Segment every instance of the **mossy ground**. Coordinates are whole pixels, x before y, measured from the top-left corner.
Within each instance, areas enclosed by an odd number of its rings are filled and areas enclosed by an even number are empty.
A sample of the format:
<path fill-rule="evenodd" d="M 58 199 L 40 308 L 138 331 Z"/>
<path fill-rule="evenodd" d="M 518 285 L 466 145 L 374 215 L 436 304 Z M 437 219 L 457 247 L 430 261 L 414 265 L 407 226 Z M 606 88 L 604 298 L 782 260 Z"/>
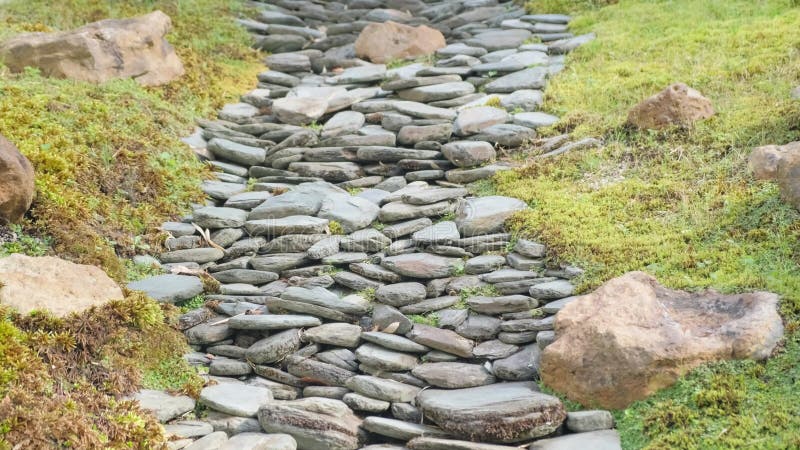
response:
<path fill-rule="evenodd" d="M 500 194 L 523 198 L 534 208 L 514 220 L 517 231 L 537 237 L 551 246 L 552 257 L 580 265 L 588 271 L 581 288 L 588 289 L 630 270 L 645 270 L 670 287 L 686 289 L 714 288 L 726 292 L 768 290 L 780 294 L 787 331 L 786 347 L 766 364 L 747 362 L 724 363 L 698 369 L 675 386 L 616 414 L 625 448 L 797 448 L 800 431 L 798 378 L 800 297 L 800 214 L 782 201 L 775 184 L 756 182 L 747 171 L 746 159 L 754 146 L 785 143 L 800 138 L 800 104 L 789 96 L 790 89 L 800 83 L 800 11 L 795 0 L 690 0 L 653 1 L 537 0 L 528 3 L 532 12 L 570 12 L 578 15 L 572 25 L 575 33 L 596 32 L 599 39 L 568 56 L 567 70 L 551 80 L 543 110 L 562 116 L 562 121 L 544 134 L 571 133 L 575 137 L 594 136 L 605 140 L 602 150 L 581 151 L 498 175 L 493 188 Z M 696 88 L 713 101 L 717 115 L 690 128 L 643 133 L 623 126 L 629 107 L 678 80 Z"/>
<path fill-rule="evenodd" d="M 55 253 L 77 261 L 101 266 L 118 280 L 124 279 L 124 269 L 117 257 L 146 250 L 157 238 L 157 225 L 191 201 L 202 199 L 198 186 L 204 171 L 192 152 L 178 140 L 189 133 L 196 118 L 213 116 L 215 109 L 253 87 L 254 74 L 263 68 L 254 51 L 248 47 L 248 34 L 231 20 L 243 10 L 238 1 L 191 0 L 176 2 L 167 0 L 112 2 L 97 0 L 69 0 L 61 2 L 38 0 L 11 0 L 0 9 L 0 39 L 24 31 L 67 30 L 104 18 L 132 16 L 159 9 L 171 16 L 174 30 L 168 37 L 186 66 L 186 75 L 164 87 L 144 88 L 130 80 L 113 81 L 100 85 L 45 78 L 32 70 L 17 76 L 0 67 L 0 132 L 16 144 L 35 166 L 37 197 L 26 225 L 28 233 L 51 237 Z"/>
<path fill-rule="evenodd" d="M 199 181 L 207 172 L 179 138 L 191 132 L 195 118 L 212 117 L 218 108 L 252 87 L 255 74 L 263 69 L 258 53 L 250 49 L 248 34 L 233 22 L 233 17 L 246 12 L 238 0 L 136 0 L 117 2 L 98 0 L 8 0 L 0 8 L 0 39 L 25 31 L 69 30 L 100 19 L 132 16 L 160 9 L 173 19 L 173 31 L 168 37 L 185 65 L 186 75 L 164 87 L 144 88 L 127 79 L 97 85 L 42 77 L 34 70 L 12 75 L 0 65 L 0 130 L 35 164 L 37 198 L 21 229 L 14 229 L 21 239 L 0 245 L 0 255 L 19 252 L 36 255 L 48 253 L 102 267 L 119 282 L 154 274 L 154 269 L 124 263 L 121 257 L 150 250 L 159 239 L 158 225 L 194 200 L 200 200 Z M 181 357 L 187 349 L 184 337 L 173 325 L 179 310 L 136 295 L 62 320 L 39 314 L 21 316 L 3 309 L 0 319 L 0 448 L 159 448 L 164 444 L 161 428 L 131 402 L 120 399 L 142 386 L 197 394 L 202 381 Z M 186 304 L 202 302 L 202 297 Z"/>

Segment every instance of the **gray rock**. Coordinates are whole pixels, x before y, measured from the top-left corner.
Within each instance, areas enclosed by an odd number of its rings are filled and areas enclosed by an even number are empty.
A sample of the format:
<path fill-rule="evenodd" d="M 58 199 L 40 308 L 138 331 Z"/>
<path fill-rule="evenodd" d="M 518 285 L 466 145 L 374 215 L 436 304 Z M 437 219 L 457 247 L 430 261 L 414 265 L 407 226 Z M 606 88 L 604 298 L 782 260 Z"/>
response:
<path fill-rule="evenodd" d="M 241 164 L 247 166 L 254 166 L 262 163 L 266 156 L 266 151 L 262 148 L 244 145 L 229 140 L 216 138 L 208 141 L 208 149 L 217 157 L 231 162 Z"/>
<path fill-rule="evenodd" d="M 214 432 L 213 426 L 205 422 L 194 420 L 185 420 L 166 425 L 164 425 L 164 431 L 167 436 L 173 436 L 183 438 L 196 438 L 205 436 Z"/>
<path fill-rule="evenodd" d="M 228 440 L 226 432 L 213 432 L 195 441 L 191 444 L 185 447 L 184 450 L 219 450 Z"/>
<path fill-rule="evenodd" d="M 251 417 L 255 416 L 261 407 L 273 401 L 272 393 L 269 389 L 241 384 L 225 383 L 215 385 L 206 387 L 201 391 L 199 401 L 211 409 L 224 413 L 236 416 L 245 417 Z"/>
<path fill-rule="evenodd" d="M 474 167 L 494 160 L 497 155 L 492 145 L 487 142 L 473 141 L 454 141 L 442 146 L 442 154 L 450 161 L 458 167 Z"/>
<path fill-rule="evenodd" d="M 258 256 L 250 259 L 249 263 L 254 269 L 262 271 L 274 272 L 279 273 L 286 270 L 298 267 L 308 262 L 308 261 L 304 253 L 277 253 L 268 255 Z M 280 220 L 284 219 L 276 219 Z"/>
<path fill-rule="evenodd" d="M 497 318 L 490 316 L 478 314 L 470 314 L 467 319 L 454 329 L 460 335 L 470 339 L 480 341 L 493 339 L 500 330 L 500 326 L 501 320 Z"/>
<path fill-rule="evenodd" d="M 549 44 L 549 49 L 550 53 L 555 55 L 568 53 L 578 47 L 594 40 L 597 36 L 593 33 L 586 34 L 566 39 L 556 41 Z"/>
<path fill-rule="evenodd" d="M 490 384 L 495 382 L 495 378 L 483 365 L 452 362 L 436 362 L 434 363 L 424 363 L 416 367 L 412 371 L 413 375 L 424 380 L 433 386 L 450 389 L 455 389 L 479 386 Z"/>
<path fill-rule="evenodd" d="M 471 440 L 487 442 L 519 442 L 546 435 L 556 430 L 566 417 L 563 405 L 557 398 L 539 392 L 535 382 L 512 382 L 455 390 L 426 390 L 418 395 L 417 402 L 425 417 L 431 420 L 444 430 L 459 436 L 465 436 Z"/>
<path fill-rule="evenodd" d="M 356 355 L 359 361 L 365 364 L 382 370 L 391 371 L 401 371 L 410 370 L 418 364 L 418 359 L 414 356 L 386 349 L 382 347 L 371 344 L 362 344 L 356 351 Z"/>
<path fill-rule="evenodd" d="M 519 347 L 515 345 L 505 343 L 499 340 L 489 340 L 478 345 L 473 349 L 473 353 L 476 358 L 483 358 L 491 360 L 507 358 L 515 353 L 519 350 Z"/>
<path fill-rule="evenodd" d="M 298 287 L 288 287 L 281 296 L 282 299 L 327 307 L 348 314 L 360 315 L 364 314 L 368 311 L 370 304 L 364 299 L 355 295 L 340 298 L 335 294 L 323 288 L 317 287 L 309 289 Z M 302 325 L 305 326 L 316 326 L 321 325 L 318 323 L 313 325 Z"/>
<path fill-rule="evenodd" d="M 341 368 L 331 364 L 315 360 L 315 359 L 291 355 L 286 358 L 287 364 L 287 371 L 296 377 L 302 378 L 310 378 L 331 386 L 345 386 L 345 382 L 350 378 L 356 374 L 352 371 Z"/>
<path fill-rule="evenodd" d="M 372 228 L 368 228 L 353 232 L 349 235 L 342 238 L 340 242 L 340 248 L 345 251 L 354 252 L 377 252 L 382 250 L 390 245 L 393 241 L 377 230 Z"/>
<path fill-rule="evenodd" d="M 248 348 L 245 355 L 247 360 L 257 364 L 269 364 L 281 360 L 286 356 L 297 351 L 300 347 L 300 332 L 296 329 L 289 329 L 262 339 L 258 341 Z"/>
<path fill-rule="evenodd" d="M 376 300 L 382 303 L 397 307 L 404 306 L 422 301 L 426 296 L 426 289 L 424 285 L 416 282 L 408 282 L 406 283 L 400 283 L 381 286 L 375 291 Z"/>
<path fill-rule="evenodd" d="M 460 236 L 455 222 L 449 221 L 442 221 L 415 232 L 412 235 L 412 239 L 416 245 L 424 246 L 441 243 L 447 243 L 460 238 Z"/>
<path fill-rule="evenodd" d="M 359 375 L 349 379 L 346 384 L 348 388 L 365 396 L 376 399 L 388 402 L 412 402 L 420 390 L 419 388 L 396 381 L 365 375 Z"/>
<path fill-rule="evenodd" d="M 505 220 L 516 212 L 526 209 L 527 205 L 520 200 L 508 197 L 496 196 L 473 198 L 462 201 L 456 209 L 456 223 L 461 234 L 465 236 L 470 236 L 493 233 L 499 231 L 503 228 Z"/>
<path fill-rule="evenodd" d="M 224 257 L 224 251 L 216 248 L 207 247 L 205 248 L 198 248 L 182 250 L 176 250 L 161 254 L 159 258 L 162 263 L 170 263 L 193 262 L 200 264 L 216 261 Z"/>
<path fill-rule="evenodd" d="M 349 265 L 351 271 L 360 275 L 383 282 L 390 283 L 397 283 L 401 281 L 402 277 L 376 264 L 366 263 L 353 263 Z"/>
<path fill-rule="evenodd" d="M 535 331 L 553 330 L 554 316 L 550 316 L 540 319 L 530 318 L 510 320 L 504 321 L 501 325 L 501 330 L 508 332 Z"/>
<path fill-rule="evenodd" d="M 271 70 L 290 73 L 297 72 L 305 72 L 310 71 L 311 65 L 309 57 L 303 54 L 297 53 L 274 53 L 266 58 L 265 63 Z"/>
<path fill-rule="evenodd" d="M 487 106 L 480 106 L 478 107 L 463 109 L 459 114 L 454 124 L 454 133 L 460 136 L 465 136 L 479 133 L 490 126 L 507 122 L 510 117 L 504 109 Z"/>
<path fill-rule="evenodd" d="M 211 361 L 209 368 L 209 374 L 216 376 L 237 377 L 250 374 L 252 371 L 251 367 L 246 362 L 225 358 L 216 358 Z"/>
<path fill-rule="evenodd" d="M 574 297 L 568 297 L 558 300 L 547 303 L 542 307 L 543 312 L 547 314 L 556 314 L 565 306 L 575 300 L 579 297 L 572 296 Z"/>
<path fill-rule="evenodd" d="M 524 239 L 518 239 L 514 246 L 514 251 L 524 256 L 531 258 L 542 258 L 546 256 L 546 246 L 542 244 L 530 240 Z"/>
<path fill-rule="evenodd" d="M 290 435 L 284 434 L 243 433 L 231 437 L 219 450 L 297 450 L 297 443 Z"/>
<path fill-rule="evenodd" d="M 449 99 L 470 94 L 475 92 L 475 88 L 472 84 L 465 82 L 460 81 L 447 83 L 428 85 L 402 90 L 396 93 L 401 99 L 411 101 L 425 103 L 440 100 Z"/>
<path fill-rule="evenodd" d="M 201 185 L 201 190 L 213 199 L 224 201 L 237 194 L 243 193 L 246 189 L 246 185 L 237 183 L 230 183 L 218 181 L 204 181 Z"/>
<path fill-rule="evenodd" d="M 611 413 L 605 410 L 587 410 L 583 411 L 567 412 L 566 428 L 573 432 L 580 433 L 610 429 L 614 427 L 614 419 Z"/>
<path fill-rule="evenodd" d="M 500 146 L 512 148 L 519 147 L 529 142 L 537 136 L 535 130 L 520 125 L 510 124 L 499 124 L 485 128 L 478 134 L 472 135 L 469 139 L 492 142 Z"/>
<path fill-rule="evenodd" d="M 530 310 L 536 307 L 538 303 L 535 299 L 522 295 L 510 295 L 508 296 L 493 297 L 479 296 L 468 297 L 466 301 L 470 309 L 473 311 L 486 314 L 501 314 L 526 311 Z"/>
<path fill-rule="evenodd" d="M 195 406 L 195 400 L 185 395 L 172 395 L 164 391 L 148 389 L 142 389 L 133 395 L 133 399 L 137 401 L 142 409 L 149 411 L 154 415 L 159 422 L 165 423 L 186 413 L 193 410 Z"/>
<path fill-rule="evenodd" d="M 465 272 L 468 274 L 482 274 L 494 271 L 505 265 L 506 259 L 499 255 L 481 255 L 467 260 L 465 264 Z"/>
<path fill-rule="evenodd" d="M 516 450 L 521 447 L 513 447 L 490 444 L 486 444 L 467 441 L 461 441 L 446 439 L 429 437 L 419 437 L 414 439 L 408 443 L 409 448 L 415 450 Z"/>
<path fill-rule="evenodd" d="M 399 131 L 397 137 L 397 143 L 403 145 L 412 146 L 421 142 L 427 142 L 432 141 L 441 142 L 445 142 L 450 139 L 453 131 L 453 126 L 449 122 L 442 124 L 426 125 L 422 126 L 410 125 L 403 126 Z"/>
<path fill-rule="evenodd" d="M 427 425 L 415 424 L 397 420 L 374 416 L 366 418 L 363 423 L 363 427 L 367 430 L 373 433 L 405 441 L 421 436 L 431 436 L 448 437 L 447 433 L 435 427 Z"/>
<path fill-rule="evenodd" d="M 594 450 L 622 450 L 619 434 L 616 430 L 602 430 L 592 432 L 573 434 L 552 438 L 539 440 L 531 444 L 529 450 L 568 450 L 590 448 Z"/>
<path fill-rule="evenodd" d="M 472 358 L 473 343 L 469 340 L 452 331 L 420 324 L 414 324 L 413 329 L 405 335 L 413 341 L 431 348 L 466 358 Z"/>
<path fill-rule="evenodd" d="M 458 55 L 464 55 L 478 57 L 485 55 L 488 51 L 486 49 L 478 46 L 472 46 L 462 43 L 454 43 L 456 44 L 451 44 L 436 51 L 436 55 L 440 57 L 452 57 Z"/>
<path fill-rule="evenodd" d="M 317 386 L 309 386 L 303 389 L 303 397 L 321 397 L 326 398 L 337 399 L 341 400 L 344 395 L 351 391 L 347 388 L 341 387 Z"/>
<path fill-rule="evenodd" d="M 266 235 L 278 236 L 288 234 L 314 234 L 323 233 L 328 226 L 329 220 L 310 216 L 297 215 L 274 219 L 249 220 L 245 225 L 245 228 L 250 234 L 255 236 Z"/>
<path fill-rule="evenodd" d="M 398 101 L 393 104 L 393 106 L 398 112 L 423 119 L 439 119 L 454 120 L 458 114 L 454 111 L 449 109 L 430 106 L 423 103 L 406 101 Z"/>
<path fill-rule="evenodd" d="M 289 164 L 289 170 L 305 177 L 315 177 L 331 182 L 343 182 L 357 179 L 363 177 L 364 174 L 359 165 L 351 162 L 293 162 Z"/>
<path fill-rule="evenodd" d="M 534 111 L 543 103 L 543 95 L 541 91 L 528 89 L 521 89 L 502 97 L 500 101 L 501 106 L 512 111 L 518 109 L 520 109 L 527 112 Z"/>
<path fill-rule="evenodd" d="M 386 163 L 389 162 L 396 162 L 405 159 L 432 159 L 440 157 L 440 152 L 429 150 L 420 150 L 382 146 L 361 146 L 357 152 L 357 156 L 360 161 L 374 161 Z"/>
<path fill-rule="evenodd" d="M 484 88 L 486 93 L 512 93 L 515 91 L 526 89 L 535 90 L 543 89 L 546 83 L 547 73 L 546 68 L 540 67 L 534 67 L 514 72 L 497 79 L 485 85 Z"/>
<path fill-rule="evenodd" d="M 365 124 L 365 117 L 363 113 L 352 111 L 343 111 L 336 114 L 326 122 L 322 130 L 321 136 L 323 139 L 343 135 L 355 133 L 357 131 Z"/>
<path fill-rule="evenodd" d="M 498 378 L 511 381 L 524 381 L 538 378 L 538 370 L 541 351 L 537 345 L 533 344 L 525 347 L 516 353 L 506 358 L 496 360 L 493 364 L 493 369 L 494 373 Z"/>
<path fill-rule="evenodd" d="M 363 411 L 369 413 L 380 413 L 389 410 L 391 405 L 389 402 L 375 399 L 351 392 L 344 395 L 342 399 L 343 402 L 352 409 L 358 411 Z"/>
<path fill-rule="evenodd" d="M 514 124 L 520 125 L 525 127 L 534 129 L 538 128 L 551 126 L 558 122 L 559 118 L 556 116 L 540 112 L 521 112 L 523 113 L 518 113 L 513 116 L 513 120 Z"/>
<path fill-rule="evenodd" d="M 215 431 L 222 431 L 230 435 L 251 432 L 261 432 L 261 426 L 255 418 L 234 416 L 222 413 L 212 410 L 208 410 L 207 415 L 204 420 L 213 426 Z"/>
<path fill-rule="evenodd" d="M 178 301 L 187 300 L 203 293 L 204 289 L 202 282 L 199 278 L 192 276 L 176 275 L 169 274 L 165 275 L 160 275 L 128 283 L 127 288 L 131 290 L 144 292 L 146 295 L 160 302 L 170 303 L 174 303 Z"/>
<path fill-rule="evenodd" d="M 422 423 L 422 415 L 417 407 L 409 403 L 392 403 L 391 410 L 392 416 L 396 419 L 412 423 Z"/>
<path fill-rule="evenodd" d="M 259 412 L 258 417 L 263 429 L 270 433 L 283 433 L 291 435 L 297 443 L 298 448 L 306 450 L 328 450 L 332 449 L 349 450 L 355 450 L 360 447 L 359 427 L 361 422 L 344 403 L 338 400 L 322 398 L 307 398 L 291 401 L 276 401 L 264 406 Z"/>
<path fill-rule="evenodd" d="M 385 258 L 381 261 L 381 265 L 387 269 L 404 276 L 415 278 L 428 279 L 446 277 L 454 273 L 461 263 L 459 259 L 449 258 L 427 254 L 406 254 L 404 255 L 390 256 Z"/>
<path fill-rule="evenodd" d="M 521 45 L 531 37 L 531 32 L 527 30 L 517 29 L 508 29 L 504 30 L 489 31 L 475 35 L 473 38 L 465 40 L 467 44 L 485 48 L 488 51 L 493 51 L 505 49 L 515 49 Z"/>
<path fill-rule="evenodd" d="M 338 75 L 329 79 L 330 83 L 341 84 L 351 84 L 373 82 L 383 80 L 386 74 L 386 66 L 381 64 L 369 64 L 364 66 L 348 68 Z"/>
<path fill-rule="evenodd" d="M 502 171 L 511 170 L 511 167 L 502 165 L 491 165 L 470 169 L 457 169 L 446 171 L 446 180 L 453 183 L 464 184 L 471 183 L 480 180 L 490 178 L 496 173 Z"/>
<path fill-rule="evenodd" d="M 442 297 L 432 298 L 413 304 L 401 307 L 399 310 L 405 314 L 423 314 L 444 309 L 455 305 L 459 301 L 459 297 L 455 296 L 444 296 Z"/>
<path fill-rule="evenodd" d="M 373 343 L 392 350 L 410 353 L 424 353 L 430 350 L 430 349 L 406 338 L 393 334 L 375 331 L 377 332 L 363 332 L 362 337 L 365 341 Z"/>
<path fill-rule="evenodd" d="M 399 334 L 405 334 L 412 330 L 413 324 L 410 319 L 409 319 L 399 311 L 393 307 L 381 304 L 376 304 L 373 309 L 373 313 L 372 317 L 374 325 L 378 327 L 378 330 Z"/>
<path fill-rule="evenodd" d="M 428 189 L 424 189 L 402 194 L 402 201 L 409 204 L 416 205 L 422 205 L 436 203 L 445 200 L 449 200 L 464 197 L 468 194 L 468 190 L 464 188 L 432 188 Z"/>
<path fill-rule="evenodd" d="M 298 315 L 243 315 L 245 316 L 231 317 L 228 324 L 232 329 L 249 330 L 280 330 L 292 328 L 310 327 L 322 325 L 320 321 L 317 317 Z"/>
<path fill-rule="evenodd" d="M 564 280 L 558 280 L 531 286 L 529 292 L 532 297 L 542 300 L 556 300 L 572 296 L 576 287 L 568 281 Z"/>
<path fill-rule="evenodd" d="M 520 270 L 525 270 L 530 271 L 544 268 L 544 263 L 545 263 L 543 259 L 535 259 L 526 257 L 521 255 L 517 253 L 509 253 L 506 258 L 509 265 L 515 269 Z"/>
<path fill-rule="evenodd" d="M 342 347 L 354 347 L 358 346 L 361 335 L 361 327 L 355 325 L 344 323 L 329 323 L 323 325 L 308 329 L 303 334 L 303 339 L 314 343 L 332 345 Z"/>
<path fill-rule="evenodd" d="M 378 216 L 380 209 L 377 205 L 365 199 L 344 194 L 329 195 L 322 203 L 319 213 L 319 217 L 326 219 L 333 220 L 341 224 L 346 233 L 350 233 L 365 227 L 374 221 Z"/>
<path fill-rule="evenodd" d="M 222 283 L 242 283 L 256 285 L 262 285 L 276 280 L 280 277 L 276 273 L 256 270 L 244 269 L 231 269 L 217 272 L 212 275 L 216 280 Z"/>
<path fill-rule="evenodd" d="M 549 345 L 555 341 L 555 331 L 551 330 L 544 330 L 546 331 L 541 331 L 536 334 L 536 342 L 540 349 L 543 350 Z"/>
<path fill-rule="evenodd" d="M 432 221 L 426 217 L 415 219 L 398 223 L 385 227 L 382 231 L 384 235 L 392 239 L 396 239 L 400 237 L 406 236 L 432 225 Z"/>
<path fill-rule="evenodd" d="M 227 324 L 211 325 L 211 323 L 222 320 L 222 317 L 216 316 L 212 316 L 208 322 L 199 324 L 188 329 L 184 332 L 187 338 L 189 344 L 198 345 L 204 345 L 216 343 L 227 339 L 234 334 L 234 330 L 230 328 Z"/>

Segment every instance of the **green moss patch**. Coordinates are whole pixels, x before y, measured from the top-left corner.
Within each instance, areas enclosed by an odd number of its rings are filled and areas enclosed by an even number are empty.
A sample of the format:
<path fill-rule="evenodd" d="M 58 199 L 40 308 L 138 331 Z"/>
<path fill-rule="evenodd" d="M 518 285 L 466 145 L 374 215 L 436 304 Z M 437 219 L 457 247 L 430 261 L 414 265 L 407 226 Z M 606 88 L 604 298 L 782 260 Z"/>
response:
<path fill-rule="evenodd" d="M 795 448 L 800 430 L 795 407 L 800 401 L 795 365 L 800 358 L 797 331 L 800 305 L 800 213 L 783 202 L 775 184 L 754 181 L 745 164 L 753 146 L 784 143 L 800 139 L 800 103 L 790 98 L 789 90 L 800 83 L 798 50 L 800 13 L 794 0 L 743 1 L 737 0 L 620 1 L 538 0 L 529 2 L 531 12 L 571 12 L 578 15 L 572 25 L 574 33 L 595 32 L 599 38 L 568 56 L 565 71 L 552 79 L 542 109 L 563 118 L 543 135 L 570 132 L 575 139 L 590 136 L 604 139 L 603 149 L 576 152 L 496 175 L 494 186 L 498 194 L 518 197 L 530 203 L 532 209 L 513 218 L 515 232 L 534 237 L 550 245 L 550 258 L 576 264 L 587 270 L 580 289 L 585 291 L 630 270 L 645 270 L 673 289 L 713 288 L 725 292 L 767 290 L 780 294 L 788 338 L 785 348 L 766 364 L 747 362 L 722 363 L 698 369 L 674 386 L 617 414 L 624 448 Z M 717 115 L 688 129 L 637 131 L 624 126 L 628 109 L 674 82 L 685 82 L 712 100 Z"/>
<path fill-rule="evenodd" d="M 107 2 L 96 0 L 71 0 L 62 2 L 11 0 L 0 10 L 0 39 L 23 31 L 71 29 L 102 18 L 135 16 L 158 8 L 171 16 L 175 29 L 168 37 L 186 66 L 186 75 L 166 86 L 155 88 L 143 88 L 131 80 L 112 81 L 101 85 L 45 78 L 33 70 L 16 76 L 0 68 L 0 132 L 13 141 L 32 162 L 36 171 L 37 196 L 26 227 L 34 234 L 52 236 L 54 253 L 82 262 L 101 266 L 118 280 L 124 279 L 124 269 L 117 258 L 145 249 L 157 240 L 157 226 L 190 202 L 202 199 L 198 186 L 204 170 L 191 151 L 178 139 L 190 133 L 195 118 L 213 116 L 216 109 L 252 87 L 253 76 L 264 67 L 257 61 L 257 53 L 248 47 L 249 35 L 232 21 L 232 16 L 241 12 L 240 2 L 203 0 Z"/>

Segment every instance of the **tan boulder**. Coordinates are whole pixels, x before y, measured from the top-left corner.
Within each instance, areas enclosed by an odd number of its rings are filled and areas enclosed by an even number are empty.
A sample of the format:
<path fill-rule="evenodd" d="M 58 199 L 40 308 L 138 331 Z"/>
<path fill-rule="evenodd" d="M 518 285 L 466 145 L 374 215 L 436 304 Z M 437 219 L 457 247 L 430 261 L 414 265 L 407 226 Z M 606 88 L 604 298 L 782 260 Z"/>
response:
<path fill-rule="evenodd" d="M 555 318 L 556 340 L 543 351 L 539 374 L 546 385 L 580 403 L 613 409 L 620 409 L 674 383 L 682 375 L 704 362 L 728 359 L 749 359 L 761 360 L 767 358 L 783 335 L 783 324 L 777 311 L 778 295 L 764 292 L 724 295 L 711 291 L 692 293 L 667 289 L 650 276 L 642 272 L 632 272 L 607 282 L 593 293 L 581 297 L 565 306 Z"/>
<path fill-rule="evenodd" d="M 748 164 L 757 179 L 766 180 L 773 180 L 777 182 L 780 188 L 783 198 L 796 208 L 800 210 L 800 141 L 795 141 L 781 146 L 771 145 L 759 147 L 753 150 L 749 159 Z"/>
<path fill-rule="evenodd" d="M 383 23 L 373 23 L 365 27 L 361 32 L 355 43 L 355 50 L 358 57 L 366 59 L 376 63 L 385 63 L 395 59 L 411 59 L 432 54 L 438 49 L 446 46 L 445 38 L 440 31 L 423 25 L 415 27 L 388 21 Z"/>
<path fill-rule="evenodd" d="M 640 129 L 656 129 L 668 127 L 673 125 L 686 126 L 703 119 L 711 117 L 715 113 L 711 101 L 696 90 L 682 83 L 674 83 L 661 92 L 643 101 L 630 110 L 628 116 L 628 123 Z"/>
<path fill-rule="evenodd" d="M 33 167 L 26 157 L 20 153 L 16 146 L 0 134 L 0 225 L 18 222 L 30 207 L 35 194 L 34 173 Z"/>
<path fill-rule="evenodd" d="M 146 15 L 125 19 L 110 19 L 92 23 L 75 30 L 51 33 L 29 33 L 18 35 L 0 44 L 0 59 L 12 72 L 21 72 L 26 67 L 36 67 L 46 76 L 99 83 L 116 78 L 133 78 L 140 84 L 147 86 L 162 85 L 184 74 L 184 68 L 173 48 L 164 37 L 171 28 L 171 19 L 161 11 L 155 11 Z"/>
<path fill-rule="evenodd" d="M 25 315 L 33 310 L 48 310 L 58 317 L 84 310 L 92 306 L 101 305 L 112 299 L 123 299 L 123 294 L 119 286 L 98 267 L 77 264 L 54 257 L 30 257 L 19 253 L 0 259 L 0 303 L 13 307 Z"/>

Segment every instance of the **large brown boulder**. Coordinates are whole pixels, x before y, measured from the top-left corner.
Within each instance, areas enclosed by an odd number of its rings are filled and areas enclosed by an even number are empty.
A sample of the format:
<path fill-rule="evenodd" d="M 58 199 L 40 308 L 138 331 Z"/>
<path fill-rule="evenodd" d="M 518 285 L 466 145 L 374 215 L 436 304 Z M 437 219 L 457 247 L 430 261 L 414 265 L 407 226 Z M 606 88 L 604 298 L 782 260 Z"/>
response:
<path fill-rule="evenodd" d="M 640 129 L 659 129 L 675 125 L 682 126 L 687 126 L 697 121 L 711 117 L 715 113 L 711 101 L 696 90 L 682 83 L 675 83 L 659 93 L 643 101 L 630 110 L 628 116 L 628 123 Z"/>
<path fill-rule="evenodd" d="M 546 385 L 582 404 L 614 409 L 624 408 L 632 402 L 646 397 L 657 390 L 670 385 L 689 370 L 705 362 L 728 359 L 766 359 L 783 335 L 783 324 L 777 311 L 778 295 L 764 292 L 724 295 L 711 291 L 692 293 L 667 289 L 650 276 L 642 272 L 631 272 L 608 282 L 592 293 L 581 297 L 570 303 L 558 313 L 555 320 L 556 340 L 543 351 L 539 374 Z"/>
<path fill-rule="evenodd" d="M 382 23 L 372 23 L 363 29 L 355 43 L 355 50 L 358 57 L 366 59 L 376 63 L 385 63 L 395 59 L 411 59 L 432 54 L 438 49 L 446 46 L 445 38 L 440 31 L 423 25 L 415 27 L 389 21 Z"/>
<path fill-rule="evenodd" d="M 122 292 L 118 285 L 98 267 L 77 264 L 54 257 L 30 257 L 19 253 L 0 259 L 0 303 L 12 307 L 25 314 L 35 310 L 47 310 L 58 316 L 64 316 L 73 312 L 79 312 L 92 306 L 99 306 L 110 300 L 123 298 Z"/>
<path fill-rule="evenodd" d="M 15 72 L 20 72 L 26 67 L 36 67 L 46 76 L 99 83 L 116 78 L 133 78 L 142 85 L 151 86 L 164 84 L 182 75 L 184 71 L 181 61 L 165 37 L 171 28 L 171 19 L 161 11 L 155 11 L 146 15 L 127 19 L 110 19 L 92 23 L 75 30 L 51 33 L 28 33 L 16 36 L 0 45 L 0 58 L 8 68 Z"/>
<path fill-rule="evenodd" d="M 782 146 L 771 145 L 759 147 L 753 150 L 748 163 L 756 178 L 763 180 L 775 180 L 780 187 L 783 198 L 796 208 L 800 210 L 800 141 L 786 144 Z"/>
<path fill-rule="evenodd" d="M 0 225 L 18 222 L 30 207 L 34 197 L 35 189 L 33 167 L 26 157 L 9 141 L 0 134 Z"/>

